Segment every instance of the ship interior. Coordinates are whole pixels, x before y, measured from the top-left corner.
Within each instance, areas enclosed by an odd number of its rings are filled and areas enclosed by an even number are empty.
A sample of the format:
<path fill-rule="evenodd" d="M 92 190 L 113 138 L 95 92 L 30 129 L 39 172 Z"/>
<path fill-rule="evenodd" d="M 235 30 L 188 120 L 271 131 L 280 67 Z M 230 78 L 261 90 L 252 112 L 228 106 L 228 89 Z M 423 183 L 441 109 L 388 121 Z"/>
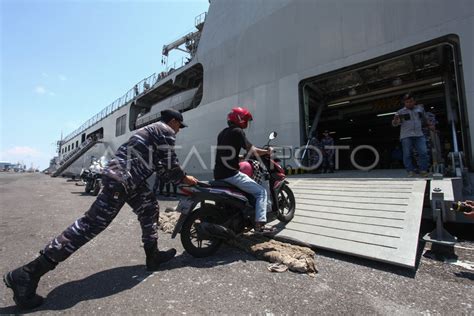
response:
<path fill-rule="evenodd" d="M 418 104 L 422 104 L 426 112 L 434 114 L 436 122 L 436 133 L 439 138 L 438 148 L 441 154 L 434 158 L 430 154 L 430 163 L 446 175 L 453 172 L 450 168 L 449 153 L 456 150 L 463 151 L 463 128 L 459 120 L 461 105 L 454 66 L 455 60 L 453 46 L 441 43 L 395 55 L 351 69 L 345 68 L 341 70 L 302 81 L 300 85 L 301 113 L 304 124 L 301 128 L 303 146 L 307 145 L 310 137 L 315 134 L 321 140 L 323 131 L 328 130 L 336 146 L 348 146 L 339 151 L 338 170 L 356 170 L 350 159 L 352 151 L 360 145 L 370 145 L 377 150 L 379 157 L 374 169 L 404 169 L 399 137 L 400 127 L 392 127 L 391 122 L 396 111 L 402 108 L 401 95 L 410 92 Z M 359 166 L 369 166 L 376 163 L 376 153 L 366 148 L 358 151 L 353 157 Z M 308 165 L 308 157 L 302 156 L 302 165 Z"/>

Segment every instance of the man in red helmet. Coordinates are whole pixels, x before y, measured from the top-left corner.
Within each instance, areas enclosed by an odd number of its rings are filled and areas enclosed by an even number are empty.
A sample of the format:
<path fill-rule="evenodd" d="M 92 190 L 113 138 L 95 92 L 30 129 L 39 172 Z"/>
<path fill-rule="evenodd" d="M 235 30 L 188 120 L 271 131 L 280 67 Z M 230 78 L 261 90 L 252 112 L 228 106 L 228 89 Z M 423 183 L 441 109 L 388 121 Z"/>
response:
<path fill-rule="evenodd" d="M 214 171 L 214 179 L 225 181 L 254 196 L 256 200 L 255 230 L 261 232 L 271 232 L 273 229 L 265 227 L 266 220 L 267 192 L 264 187 L 258 184 L 247 175 L 239 171 L 239 153 L 241 149 L 253 152 L 256 156 L 271 155 L 271 148 L 267 149 L 261 149 L 253 146 L 247 138 L 243 129 L 247 128 L 248 122 L 252 120 L 252 115 L 246 108 L 236 107 L 227 115 L 228 127 L 221 131 L 218 136 L 217 145 L 216 159 Z"/>

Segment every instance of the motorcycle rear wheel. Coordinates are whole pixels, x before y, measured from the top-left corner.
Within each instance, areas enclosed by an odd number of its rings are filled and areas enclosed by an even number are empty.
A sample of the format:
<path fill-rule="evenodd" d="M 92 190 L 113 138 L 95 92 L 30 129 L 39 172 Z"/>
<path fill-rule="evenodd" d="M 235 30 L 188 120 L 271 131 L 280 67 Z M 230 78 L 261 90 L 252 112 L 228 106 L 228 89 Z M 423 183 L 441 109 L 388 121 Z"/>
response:
<path fill-rule="evenodd" d="M 277 196 L 278 205 L 277 214 L 277 218 L 282 222 L 286 223 L 290 222 L 293 218 L 295 213 L 296 204 L 294 195 L 291 189 L 286 185 L 285 185 L 278 191 Z"/>
<path fill-rule="evenodd" d="M 205 204 L 204 206 L 193 211 L 183 224 L 180 235 L 181 241 L 184 248 L 188 253 L 194 257 L 201 258 L 210 256 L 216 252 L 221 245 L 223 240 L 207 236 L 199 236 L 196 226 L 203 222 L 207 222 L 215 224 L 219 224 L 223 221 L 221 214 L 217 208 Z"/>

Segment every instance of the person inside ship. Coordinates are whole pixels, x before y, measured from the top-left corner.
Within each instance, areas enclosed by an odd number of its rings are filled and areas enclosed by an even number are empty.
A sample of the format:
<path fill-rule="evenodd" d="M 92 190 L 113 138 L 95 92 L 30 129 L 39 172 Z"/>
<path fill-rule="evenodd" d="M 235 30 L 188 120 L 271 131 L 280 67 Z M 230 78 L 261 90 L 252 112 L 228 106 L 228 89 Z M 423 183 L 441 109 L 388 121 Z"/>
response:
<path fill-rule="evenodd" d="M 216 157 L 214 171 L 214 179 L 221 180 L 230 183 L 243 191 L 253 195 L 256 199 L 255 212 L 255 231 L 270 233 L 275 230 L 265 226 L 266 220 L 266 209 L 268 197 L 265 188 L 257 183 L 247 175 L 239 171 L 239 153 L 241 149 L 247 150 L 257 156 L 270 155 L 272 151 L 272 148 L 265 149 L 261 149 L 254 146 L 247 138 L 243 129 L 248 128 L 248 122 L 252 120 L 252 116 L 248 109 L 240 107 L 236 107 L 231 110 L 227 117 L 228 127 L 221 131 L 218 135 Z"/>
<path fill-rule="evenodd" d="M 36 294 L 37 285 L 41 277 L 56 266 L 105 229 L 116 216 L 125 203 L 129 204 L 137 215 L 141 226 L 142 236 L 146 258 L 146 270 L 151 271 L 156 271 L 162 263 L 169 261 L 175 256 L 176 250 L 159 251 L 157 244 L 157 221 L 159 213 L 159 206 L 154 194 L 147 186 L 146 179 L 156 172 L 165 181 L 195 185 L 198 180 L 192 176 L 187 175 L 179 165 L 174 148 L 176 135 L 180 129 L 185 127 L 182 114 L 172 109 L 168 109 L 161 112 L 161 121 L 149 125 L 138 130 L 128 141 L 118 148 L 114 158 L 107 164 L 102 175 L 103 189 L 88 211 L 59 235 L 53 239 L 40 251 L 40 255 L 29 263 L 5 274 L 4 281 L 7 286 L 13 290 L 15 303 L 20 307 L 27 309 L 34 308 L 42 304 L 43 298 Z M 151 155 L 149 149 L 153 149 Z"/>
<path fill-rule="evenodd" d="M 322 169 L 322 173 L 333 173 L 334 171 L 334 157 L 335 151 L 333 147 L 334 145 L 334 140 L 330 135 L 328 130 L 323 131 L 323 137 L 321 140 L 321 145 L 323 156 Z"/>
<path fill-rule="evenodd" d="M 421 177 L 425 177 L 428 176 L 428 156 L 425 136 L 424 136 L 422 128 L 423 126 L 427 125 L 431 128 L 433 128 L 427 118 L 426 113 L 422 106 L 417 104 L 412 94 L 406 93 L 401 98 L 404 107 L 395 113 L 391 126 L 396 127 L 400 126 L 400 140 L 402 145 L 404 166 L 407 170 L 409 178 L 415 176 L 415 167 L 413 163 L 414 159 L 414 148 L 418 156 L 418 165 Z"/>
<path fill-rule="evenodd" d="M 322 153 L 321 149 L 322 147 L 320 140 L 318 139 L 318 135 L 317 131 L 314 131 L 311 138 L 309 142 L 310 147 L 308 151 L 308 165 L 311 169 L 312 167 L 312 172 L 315 173 L 317 172 L 317 167 L 319 167 L 320 161 L 322 157 L 320 156 Z"/>

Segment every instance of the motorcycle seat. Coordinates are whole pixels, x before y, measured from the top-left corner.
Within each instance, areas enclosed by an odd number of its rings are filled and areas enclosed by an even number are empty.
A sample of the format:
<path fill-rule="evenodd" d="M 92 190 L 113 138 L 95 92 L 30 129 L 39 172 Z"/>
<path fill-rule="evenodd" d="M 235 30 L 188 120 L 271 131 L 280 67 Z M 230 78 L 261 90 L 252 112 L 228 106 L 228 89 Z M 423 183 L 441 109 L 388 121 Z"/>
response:
<path fill-rule="evenodd" d="M 238 189 L 238 188 L 231 184 L 227 182 L 219 180 L 212 180 L 214 181 L 210 181 L 209 184 L 214 187 L 222 187 Z"/>
<path fill-rule="evenodd" d="M 235 186 L 227 182 L 219 180 L 212 180 L 214 181 L 209 181 L 209 185 L 213 186 L 212 187 L 231 188 L 236 190 L 240 192 L 246 196 L 252 206 L 255 206 L 255 199 L 253 195 L 244 191 L 241 190 Z"/>

